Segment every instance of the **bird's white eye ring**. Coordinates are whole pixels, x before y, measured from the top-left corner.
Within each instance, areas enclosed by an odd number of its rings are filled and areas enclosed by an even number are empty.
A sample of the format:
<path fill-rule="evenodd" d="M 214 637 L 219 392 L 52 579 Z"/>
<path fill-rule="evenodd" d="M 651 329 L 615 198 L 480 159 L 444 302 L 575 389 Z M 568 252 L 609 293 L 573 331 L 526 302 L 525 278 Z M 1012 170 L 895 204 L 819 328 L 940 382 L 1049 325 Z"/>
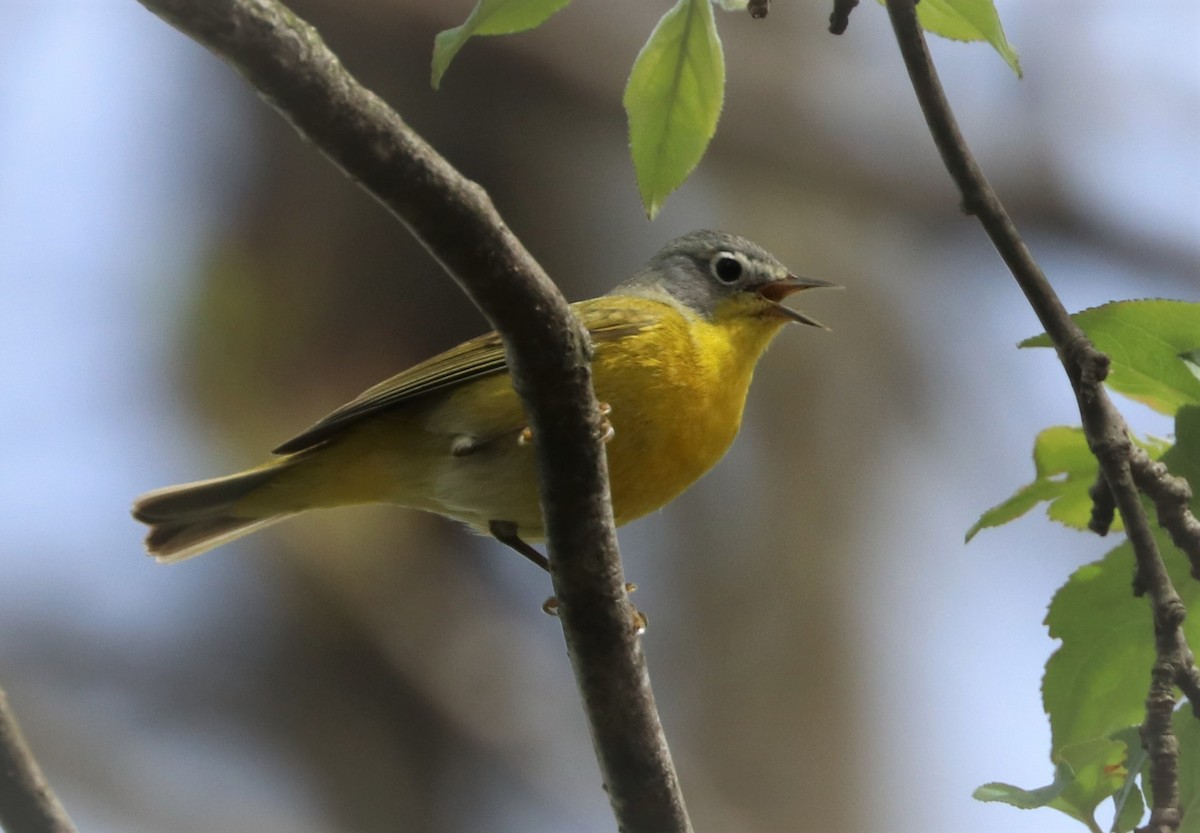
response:
<path fill-rule="evenodd" d="M 717 280 L 724 284 L 733 284 L 743 275 L 744 267 L 740 259 L 728 252 L 719 252 L 711 261 L 710 266 L 712 273 Z"/>

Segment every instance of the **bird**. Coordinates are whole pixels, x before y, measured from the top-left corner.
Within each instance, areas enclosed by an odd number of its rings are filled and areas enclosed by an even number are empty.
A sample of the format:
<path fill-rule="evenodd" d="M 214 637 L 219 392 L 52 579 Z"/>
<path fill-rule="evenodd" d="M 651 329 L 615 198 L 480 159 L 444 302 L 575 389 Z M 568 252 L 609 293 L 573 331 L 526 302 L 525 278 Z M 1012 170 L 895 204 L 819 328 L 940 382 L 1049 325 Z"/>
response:
<path fill-rule="evenodd" d="M 270 461 L 236 474 L 154 490 L 136 498 L 131 514 L 149 527 L 145 549 L 161 563 L 179 562 L 306 510 L 366 503 L 388 503 L 453 518 L 481 534 L 490 534 L 548 569 L 548 561 L 529 545 L 544 540 L 530 428 L 509 374 L 500 337 L 494 332 L 471 339 L 375 385 L 278 447 Z M 771 341 L 789 322 L 828 329 L 782 301 L 795 292 L 836 284 L 795 275 L 762 247 L 738 235 L 699 229 L 667 243 L 640 270 L 604 295 L 572 304 L 570 308 L 591 338 L 593 386 L 606 421 L 606 447 L 614 522 L 619 526 L 662 508 L 722 459 L 738 433 L 753 371 Z"/>

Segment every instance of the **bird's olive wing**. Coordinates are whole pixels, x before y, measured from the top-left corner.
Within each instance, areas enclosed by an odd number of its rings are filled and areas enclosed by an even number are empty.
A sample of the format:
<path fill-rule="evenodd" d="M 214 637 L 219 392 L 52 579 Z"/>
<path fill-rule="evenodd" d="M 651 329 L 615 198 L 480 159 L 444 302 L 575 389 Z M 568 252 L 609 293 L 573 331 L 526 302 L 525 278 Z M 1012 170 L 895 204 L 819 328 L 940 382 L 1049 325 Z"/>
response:
<path fill-rule="evenodd" d="M 275 454 L 291 454 L 318 445 L 349 425 L 427 394 L 459 385 L 478 378 L 507 370 L 502 343 L 497 334 L 493 332 L 473 339 L 414 366 L 372 387 L 275 449 Z M 653 322 L 654 316 L 641 311 L 632 315 L 612 304 L 613 299 L 607 297 L 573 306 L 587 327 L 594 342 L 610 341 L 640 331 Z"/>

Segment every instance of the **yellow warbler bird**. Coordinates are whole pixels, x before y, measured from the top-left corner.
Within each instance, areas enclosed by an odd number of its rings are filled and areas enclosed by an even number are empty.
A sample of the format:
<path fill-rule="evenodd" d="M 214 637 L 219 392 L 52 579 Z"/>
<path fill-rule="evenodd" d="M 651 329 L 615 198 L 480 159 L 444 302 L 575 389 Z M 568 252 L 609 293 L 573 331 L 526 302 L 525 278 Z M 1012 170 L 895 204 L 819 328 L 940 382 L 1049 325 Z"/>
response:
<path fill-rule="evenodd" d="M 147 550 L 164 563 L 182 560 L 305 510 L 379 501 L 436 513 L 494 535 L 544 566 L 546 560 L 522 542 L 544 539 L 528 423 L 507 371 L 501 341 L 494 332 L 469 341 L 378 384 L 274 450 L 278 457 L 256 468 L 230 476 L 155 490 L 136 499 L 132 515 L 149 526 Z M 618 526 L 647 514 L 670 502 L 720 460 L 738 432 L 754 366 L 775 335 L 788 321 L 823 326 L 779 302 L 796 291 L 833 284 L 794 276 L 768 252 L 741 237 L 714 231 L 696 231 L 666 244 L 643 269 L 604 296 L 571 305 L 594 343 L 593 385 L 609 419 L 608 459 L 614 516 Z"/>

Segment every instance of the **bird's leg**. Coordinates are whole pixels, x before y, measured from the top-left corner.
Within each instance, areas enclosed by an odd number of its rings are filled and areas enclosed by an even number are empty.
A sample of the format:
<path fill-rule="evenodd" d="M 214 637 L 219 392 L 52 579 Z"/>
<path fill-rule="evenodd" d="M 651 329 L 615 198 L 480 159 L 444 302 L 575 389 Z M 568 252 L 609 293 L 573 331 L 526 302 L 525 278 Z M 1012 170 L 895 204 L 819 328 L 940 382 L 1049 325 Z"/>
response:
<path fill-rule="evenodd" d="M 489 522 L 489 531 L 495 539 L 514 550 L 549 573 L 550 569 L 548 558 L 518 536 L 516 524 L 510 521 L 493 520 Z M 632 614 L 632 624 L 638 634 L 644 633 L 648 622 L 646 616 L 635 608 Z M 542 608 L 545 613 L 554 616 L 558 616 L 559 600 L 552 595 L 543 604 Z M 631 595 L 637 588 L 635 583 L 625 583 L 625 591 Z"/>
<path fill-rule="evenodd" d="M 550 572 L 549 560 L 543 554 L 519 537 L 516 524 L 510 521 L 491 520 L 489 524 L 489 531 L 495 539 L 517 552 L 547 572 Z M 556 616 L 559 603 L 556 597 L 551 596 L 542 605 L 543 611 L 549 615 Z M 525 428 L 521 436 L 530 431 L 529 427 Z"/>
<path fill-rule="evenodd" d="M 549 574 L 550 568 L 549 561 L 543 554 L 519 537 L 516 524 L 510 521 L 493 520 L 489 522 L 489 531 L 495 539 L 514 550 L 541 568 Z"/>

